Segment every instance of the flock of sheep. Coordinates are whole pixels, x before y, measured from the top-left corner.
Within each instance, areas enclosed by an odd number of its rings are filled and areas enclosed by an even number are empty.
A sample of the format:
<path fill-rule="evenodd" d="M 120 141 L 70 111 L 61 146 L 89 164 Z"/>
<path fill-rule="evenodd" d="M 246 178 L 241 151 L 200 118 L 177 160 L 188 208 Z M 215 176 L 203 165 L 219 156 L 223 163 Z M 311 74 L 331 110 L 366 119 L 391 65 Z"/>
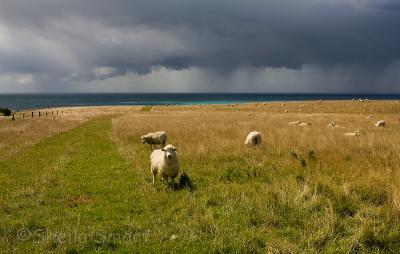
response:
<path fill-rule="evenodd" d="M 362 133 L 358 130 L 355 130 L 357 131 L 345 133 L 344 135 L 347 136 L 360 136 L 361 134 Z M 385 127 L 385 125 L 386 125 L 384 120 L 381 120 L 375 123 L 375 127 Z M 328 126 L 335 128 L 345 128 L 342 126 L 338 125 L 334 122 L 333 122 Z"/>
<path fill-rule="evenodd" d="M 294 122 L 289 122 L 289 125 L 306 126 L 311 125 L 311 123 L 310 122 L 292 121 Z M 343 135 L 347 136 L 360 136 L 361 134 L 362 133 L 358 130 L 357 130 L 353 132 L 348 132 Z M 337 124 L 334 121 L 329 124 L 328 123 L 328 127 L 333 128 L 346 128 L 342 126 Z M 385 122 L 384 120 L 380 120 L 374 124 L 377 127 L 385 127 Z"/>
<path fill-rule="evenodd" d="M 180 170 L 180 167 L 177 150 L 174 146 L 170 144 L 166 145 L 167 135 L 165 131 L 160 131 L 151 133 L 141 136 L 141 142 L 144 144 L 149 144 L 152 150 L 150 157 L 151 167 L 151 171 L 153 178 L 153 183 L 155 183 L 155 179 L 159 173 L 161 175 L 163 180 L 168 180 L 168 178 L 172 178 L 172 183 L 178 175 Z M 254 132 L 250 132 L 245 141 L 245 144 L 253 146 L 260 145 L 262 141 L 262 137 L 261 133 L 257 131 L 252 131 Z M 153 151 L 153 147 L 157 148 L 157 145 L 160 145 L 160 149 L 154 149 Z"/>
<path fill-rule="evenodd" d="M 153 176 L 153 182 L 154 184 L 157 174 L 161 174 L 162 178 L 165 179 L 172 178 L 172 182 L 178 176 L 180 169 L 179 161 L 178 157 L 177 150 L 174 146 L 170 144 L 165 146 L 167 137 L 166 131 L 159 131 L 157 132 L 151 133 L 141 136 L 141 140 L 143 144 L 150 144 L 151 149 L 156 148 L 157 145 L 160 145 L 161 149 L 154 149 L 151 154 L 150 158 L 151 162 L 151 172 Z"/>
<path fill-rule="evenodd" d="M 141 140 L 143 144 L 150 144 L 152 151 L 150 158 L 151 164 L 151 171 L 153 178 L 153 184 L 158 174 L 160 174 L 163 180 L 168 180 L 168 178 L 172 178 L 172 183 L 178 175 L 180 170 L 180 167 L 177 150 L 174 146 L 170 144 L 166 145 L 167 135 L 166 131 L 160 131 L 151 133 L 141 136 Z M 245 141 L 245 145 L 248 145 L 254 147 L 262 143 L 262 134 L 258 131 L 253 131 L 248 134 Z M 312 124 L 308 122 L 295 121 L 288 124 L 290 125 L 307 126 Z M 361 134 L 360 131 L 356 130 L 357 131 L 345 133 L 345 136 L 358 136 Z M 386 121 L 382 120 L 375 123 L 375 127 L 384 127 Z M 345 128 L 333 122 L 327 126 L 333 128 Z M 158 144 L 160 145 L 160 149 L 156 149 Z"/>

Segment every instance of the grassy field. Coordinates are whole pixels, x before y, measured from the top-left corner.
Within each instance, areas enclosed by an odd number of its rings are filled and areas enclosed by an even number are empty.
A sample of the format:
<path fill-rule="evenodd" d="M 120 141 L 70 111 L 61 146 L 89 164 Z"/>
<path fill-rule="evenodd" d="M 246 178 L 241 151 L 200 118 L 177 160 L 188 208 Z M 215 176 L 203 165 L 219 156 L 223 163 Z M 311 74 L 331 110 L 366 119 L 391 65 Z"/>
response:
<path fill-rule="evenodd" d="M 20 112 L 14 122 L 7 118 L 0 119 L 0 247 L 0 252 L 20 253 L 33 252 L 79 253 L 106 252 L 137 253 L 397 253 L 400 248 L 400 103 L 396 101 L 376 101 L 368 102 L 348 101 L 316 102 L 264 103 L 237 105 L 67 108 L 64 116 L 21 119 Z M 164 129 L 168 134 L 168 142 L 177 147 L 182 168 L 194 183 L 196 189 L 175 189 L 158 179 L 155 185 L 151 184 L 150 161 L 150 147 L 141 144 L 139 138 L 143 133 Z M 255 149 L 244 146 L 245 136 L 254 129 L 263 132 L 264 143 Z M 290 121 L 312 122 L 311 126 L 289 126 Z M 387 122 L 386 128 L 376 128 L 373 124 L 382 118 Z M 343 133 L 361 130 L 359 137 L 346 137 Z M 343 127 L 329 129 L 328 124 L 333 121 Z"/>

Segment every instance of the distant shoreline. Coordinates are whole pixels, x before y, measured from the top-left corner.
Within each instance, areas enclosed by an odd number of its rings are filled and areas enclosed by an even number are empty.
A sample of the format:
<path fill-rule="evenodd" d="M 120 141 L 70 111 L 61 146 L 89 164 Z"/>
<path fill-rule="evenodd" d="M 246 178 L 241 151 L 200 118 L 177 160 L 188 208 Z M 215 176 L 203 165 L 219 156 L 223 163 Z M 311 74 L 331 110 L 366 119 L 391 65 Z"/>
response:
<path fill-rule="evenodd" d="M 0 94 L 0 107 L 4 107 L 16 110 L 41 109 L 44 108 L 70 107 L 91 106 L 151 106 L 174 105 L 199 105 L 203 104 L 208 105 L 216 104 L 220 105 L 229 104 L 283 101 L 287 102 L 294 101 L 339 100 L 365 99 L 376 100 L 400 100 L 400 94 L 321 94 L 317 93 L 303 94 L 289 94 L 271 93 L 267 94 L 257 93 L 128 93 L 70 93 L 68 94 Z"/>

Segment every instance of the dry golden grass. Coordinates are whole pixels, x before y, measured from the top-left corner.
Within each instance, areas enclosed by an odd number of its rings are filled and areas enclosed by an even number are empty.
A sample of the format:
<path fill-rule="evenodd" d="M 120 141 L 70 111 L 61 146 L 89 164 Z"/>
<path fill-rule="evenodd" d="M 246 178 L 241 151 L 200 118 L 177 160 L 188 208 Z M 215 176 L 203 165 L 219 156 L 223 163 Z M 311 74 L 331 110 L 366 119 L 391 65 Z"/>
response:
<path fill-rule="evenodd" d="M 256 153 L 266 160 L 274 159 L 280 156 L 292 157 L 288 151 L 292 150 L 306 158 L 308 150 L 314 150 L 319 158 L 318 167 L 326 167 L 332 164 L 341 168 L 345 173 L 348 166 L 356 166 L 364 173 L 391 172 L 397 168 L 398 164 L 389 164 L 384 161 L 399 158 L 400 150 L 400 138 L 399 134 L 400 118 L 393 110 L 393 104 L 397 106 L 397 102 L 380 102 L 375 110 L 366 113 L 357 111 L 344 103 L 330 102 L 331 108 L 336 111 L 329 113 L 275 113 L 276 104 L 272 108 L 249 105 L 237 106 L 233 108 L 229 106 L 179 107 L 154 107 L 151 112 L 129 113 L 113 120 L 114 136 L 126 145 L 139 141 L 139 136 L 150 131 L 165 130 L 168 134 L 168 142 L 173 144 L 180 148 L 184 157 L 197 158 L 204 156 L 216 156 L 229 155 L 246 157 Z M 263 134 L 264 142 L 260 148 L 255 150 L 245 148 L 243 144 L 246 136 L 251 130 L 260 130 Z M 313 123 L 309 126 L 291 126 L 287 123 L 298 120 Z M 387 124 L 386 128 L 376 128 L 373 123 L 384 118 Z M 344 133 L 361 130 L 361 137 L 345 137 Z M 328 124 L 334 121 L 343 128 L 329 128 Z M 126 156 L 133 156 L 130 150 Z M 339 113 L 347 108 L 346 113 Z M 386 114 L 384 104 L 388 109 Z"/>
<path fill-rule="evenodd" d="M 287 113 L 322 113 L 367 114 L 367 117 L 369 114 L 394 113 L 398 113 L 400 110 L 400 101 L 376 101 L 360 102 L 357 100 L 353 101 L 308 101 L 294 102 L 296 101 L 288 102 L 265 102 L 241 104 L 221 105 L 209 105 L 205 106 L 201 105 L 195 106 L 169 106 L 153 107 L 153 111 L 184 111 L 189 108 L 198 111 L 208 112 L 211 111 L 225 111 L 223 112 L 232 111 L 247 111 L 251 113 L 264 112 Z"/>
<path fill-rule="evenodd" d="M 290 102 L 283 106 L 279 103 L 232 105 L 154 107 L 148 112 L 129 113 L 113 120 L 113 137 L 122 153 L 131 162 L 133 173 L 144 181 L 144 192 L 151 193 L 150 176 L 149 147 L 139 144 L 139 136 L 151 131 L 163 130 L 168 133 L 168 142 L 178 148 L 183 170 L 193 178 L 199 187 L 196 200 L 184 200 L 192 210 L 194 227 L 198 230 L 211 230 L 211 234 L 220 242 L 226 241 L 227 228 L 218 216 L 232 217 L 240 221 L 240 215 L 249 220 L 251 225 L 257 228 L 256 235 L 268 238 L 276 248 L 268 251 L 302 252 L 303 248 L 308 252 L 333 251 L 358 251 L 387 250 L 400 243 L 390 238 L 399 227 L 397 223 L 388 228 L 384 227 L 400 217 L 400 177 L 399 173 L 400 153 L 399 117 L 400 105 L 397 101 L 360 103 L 352 101 L 331 102 Z M 264 140 L 260 147 L 254 149 L 244 146 L 245 136 L 254 129 L 262 132 Z M 312 122 L 311 126 L 289 126 L 290 121 Z M 383 118 L 388 125 L 383 128 L 375 128 L 374 123 Z M 344 133 L 361 130 L 361 137 L 346 137 Z M 344 127 L 331 129 L 327 125 L 333 121 Z M 224 210 L 223 216 L 214 210 L 214 206 Z M 390 234 L 389 240 L 380 234 Z M 206 200 L 206 204 L 200 202 L 199 197 Z M 288 113 L 281 112 L 288 108 Z"/>

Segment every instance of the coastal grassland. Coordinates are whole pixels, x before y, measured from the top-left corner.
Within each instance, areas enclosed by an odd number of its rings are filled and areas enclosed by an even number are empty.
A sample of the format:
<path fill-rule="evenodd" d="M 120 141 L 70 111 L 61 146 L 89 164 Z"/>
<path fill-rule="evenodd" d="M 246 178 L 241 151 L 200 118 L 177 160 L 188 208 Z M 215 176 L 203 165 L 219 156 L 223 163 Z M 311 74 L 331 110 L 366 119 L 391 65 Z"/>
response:
<path fill-rule="evenodd" d="M 141 177 L 147 200 L 173 200 L 174 205 L 160 207 L 160 213 L 168 213 L 175 229 L 169 234 L 178 234 L 184 243 L 194 246 L 200 242 L 205 244 L 210 252 L 312 252 L 316 253 L 325 252 L 394 252 L 400 248 L 399 199 L 399 117 L 389 108 L 387 113 L 380 109 L 377 116 L 355 111 L 346 113 L 273 113 L 254 105 L 235 106 L 238 110 L 226 106 L 196 107 L 190 109 L 183 107 L 156 108 L 150 113 L 127 115 L 113 120 L 113 136 L 122 153 L 130 162 L 136 176 Z M 168 142 L 179 148 L 183 170 L 196 182 L 197 190 L 189 196 L 185 194 L 168 194 L 155 192 L 150 180 L 149 148 L 138 143 L 138 137 L 150 130 L 166 130 L 169 136 Z M 253 149 L 243 146 L 245 136 L 252 130 L 260 130 L 264 136 L 264 144 L 259 148 Z M 379 129 L 372 124 L 381 118 L 387 120 L 387 128 Z M 311 126 L 288 126 L 289 121 L 313 122 Z M 344 132 L 358 130 L 363 134 L 359 137 L 345 137 Z M 331 129 L 327 126 L 332 120 L 346 128 Z M 161 220 L 156 228 L 162 228 L 165 221 Z M 342 106 L 332 104 L 342 111 Z"/>
<path fill-rule="evenodd" d="M 397 101 L 360 103 L 351 101 L 341 102 L 314 102 L 271 103 L 263 104 L 192 106 L 158 106 L 115 111 L 110 107 L 100 109 L 86 108 L 94 116 L 67 131 L 41 140 L 0 161 L 0 246 L 7 252 L 62 252 L 71 253 L 90 252 L 217 253 L 396 253 L 400 246 L 400 185 L 399 164 L 400 160 L 399 105 Z M 166 130 L 169 142 L 178 148 L 182 168 L 196 185 L 193 191 L 186 189 L 176 190 L 158 179 L 155 185 L 151 184 L 150 163 L 150 147 L 140 143 L 139 135 L 155 130 Z M 244 138 L 252 130 L 262 131 L 264 138 L 263 144 L 255 149 L 244 146 Z M 310 126 L 289 126 L 287 122 L 295 121 L 312 122 Z M 345 137 L 343 133 L 360 129 L 360 137 Z M 384 128 L 375 128 L 373 123 L 384 118 L 388 125 Z M 326 126 L 333 120 L 344 128 L 331 129 Z M 95 111 L 108 112 L 106 116 Z"/>
<path fill-rule="evenodd" d="M 11 117 L 0 117 L 0 160 L 4 159 L 18 152 L 23 148 L 38 142 L 44 138 L 48 138 L 76 127 L 90 119 L 105 115 L 114 114 L 120 114 L 129 111 L 133 111 L 140 110 L 141 107 L 127 107 L 119 106 L 117 107 L 72 107 L 44 109 L 29 111 L 21 111 L 15 114 L 15 121 L 11 121 Z M 34 117 L 32 118 L 31 112 L 34 112 Z M 41 116 L 39 118 L 39 111 L 41 112 Z"/>

